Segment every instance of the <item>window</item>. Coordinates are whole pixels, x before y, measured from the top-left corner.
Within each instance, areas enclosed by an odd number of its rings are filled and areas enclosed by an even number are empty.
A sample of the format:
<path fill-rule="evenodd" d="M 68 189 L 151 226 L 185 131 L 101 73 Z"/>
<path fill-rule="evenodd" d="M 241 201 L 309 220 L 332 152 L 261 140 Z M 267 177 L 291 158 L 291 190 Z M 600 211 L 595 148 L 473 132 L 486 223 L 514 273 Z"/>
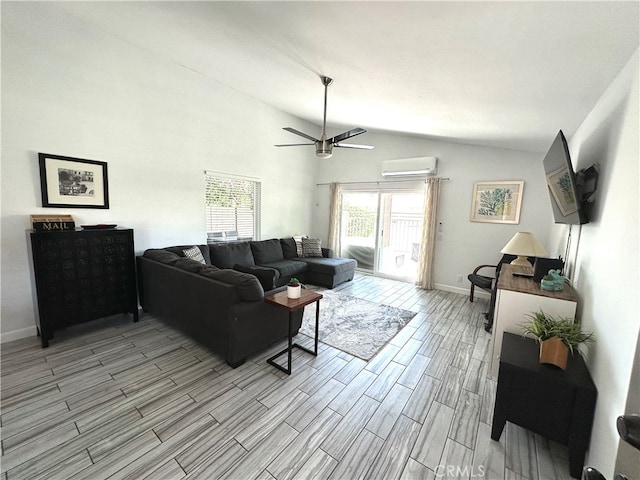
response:
<path fill-rule="evenodd" d="M 211 172 L 205 172 L 205 189 L 206 225 L 208 240 L 221 239 L 259 239 L 260 209 L 260 181 L 246 177 L 232 176 Z"/>

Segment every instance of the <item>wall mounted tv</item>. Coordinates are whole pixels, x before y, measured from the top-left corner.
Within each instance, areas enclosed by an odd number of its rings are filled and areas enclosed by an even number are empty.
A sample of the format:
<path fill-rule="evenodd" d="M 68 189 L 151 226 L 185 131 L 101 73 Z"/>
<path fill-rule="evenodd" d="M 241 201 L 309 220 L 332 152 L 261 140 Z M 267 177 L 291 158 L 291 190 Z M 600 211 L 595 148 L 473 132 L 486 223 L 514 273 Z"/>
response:
<path fill-rule="evenodd" d="M 589 222 L 581 201 L 581 195 L 576 184 L 576 176 L 573 169 L 566 139 L 562 131 L 560 130 L 543 160 L 544 169 L 555 223 L 568 224 L 584 224 Z"/>

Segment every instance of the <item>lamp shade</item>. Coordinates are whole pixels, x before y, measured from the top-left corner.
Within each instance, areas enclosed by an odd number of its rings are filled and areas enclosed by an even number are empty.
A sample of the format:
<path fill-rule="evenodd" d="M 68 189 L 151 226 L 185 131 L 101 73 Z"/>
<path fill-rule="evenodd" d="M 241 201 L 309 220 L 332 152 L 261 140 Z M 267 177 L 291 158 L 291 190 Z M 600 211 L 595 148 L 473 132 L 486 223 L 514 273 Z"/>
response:
<path fill-rule="evenodd" d="M 526 257 L 536 257 L 547 256 L 548 254 L 544 247 L 540 243 L 531 232 L 517 232 L 505 246 L 501 251 L 501 253 L 515 255 L 519 257 L 510 263 L 516 265 L 531 266 Z"/>

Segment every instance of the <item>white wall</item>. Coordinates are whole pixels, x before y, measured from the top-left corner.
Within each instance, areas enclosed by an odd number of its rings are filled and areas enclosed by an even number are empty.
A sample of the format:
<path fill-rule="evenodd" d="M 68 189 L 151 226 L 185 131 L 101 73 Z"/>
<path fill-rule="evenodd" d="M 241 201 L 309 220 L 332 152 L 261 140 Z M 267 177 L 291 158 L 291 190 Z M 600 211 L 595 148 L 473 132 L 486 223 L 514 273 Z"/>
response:
<path fill-rule="evenodd" d="M 316 182 L 378 180 L 382 160 L 433 154 L 440 157 L 439 174 L 452 178 L 443 186 L 441 218 L 445 230 L 438 245 L 437 282 L 441 287 L 467 292 L 466 276 L 477 264 L 497 261 L 500 249 L 517 230 L 533 230 L 545 239 L 549 206 L 540 209 L 537 199 L 545 195 L 540 155 L 441 142 L 397 135 L 367 134 L 365 140 L 378 146 L 373 152 L 338 150 L 330 161 L 318 161 L 311 148 L 276 149 L 272 145 L 288 139 L 281 126 L 292 126 L 308 132 L 316 128 L 201 75 L 122 41 L 74 17 L 52 3 L 16 3 L 3 3 L 2 14 L 2 281 L 1 330 L 3 341 L 34 333 L 34 306 L 25 232 L 29 227 L 30 213 L 71 213 L 78 224 L 111 223 L 134 228 L 137 253 L 147 248 L 204 241 L 203 170 L 252 175 L 261 178 L 263 187 L 262 238 L 307 232 L 327 238 L 326 187 L 315 188 Z M 41 208 L 37 152 L 105 161 L 109 164 L 110 210 Z M 525 180 L 524 199 L 520 226 L 469 223 L 473 180 Z M 463 275 L 464 283 L 456 283 L 457 275 Z"/>
<path fill-rule="evenodd" d="M 639 170 L 640 142 L 638 65 L 640 54 L 636 52 L 587 117 L 568 143 L 575 170 L 587 167 L 596 162 L 600 164 L 601 169 L 596 200 L 590 222 L 572 232 L 571 268 L 574 272 L 574 283 L 580 298 L 578 317 L 582 321 L 585 330 L 595 332 L 597 343 L 588 351 L 588 365 L 598 390 L 598 400 L 588 464 L 598 468 L 608 479 L 613 477 L 619 439 L 615 425 L 616 417 L 630 410 L 625 410 L 632 369 L 640 369 L 634 361 L 640 327 L 639 266 L 638 262 L 640 221 Z M 567 226 L 554 226 L 550 243 L 563 248 L 567 233 Z M 640 413 L 640 405 L 635 405 L 635 413 Z"/>
<path fill-rule="evenodd" d="M 371 151 L 336 149 L 332 158 L 321 162 L 318 174 L 318 183 L 341 182 L 383 181 L 381 164 L 385 160 L 433 155 L 438 157 L 438 176 L 451 179 L 442 184 L 438 220 L 442 224 L 443 232 L 436 246 L 435 283 L 437 288 L 468 294 L 469 286 L 467 275 L 479 264 L 495 264 L 501 257 L 500 250 L 517 231 L 533 231 L 544 245 L 548 236 L 552 214 L 546 187 L 542 162 L 543 154 L 468 145 L 414 137 L 369 132 L 359 137 L 357 143 L 367 143 L 377 146 Z M 520 224 L 512 225 L 470 222 L 473 185 L 474 181 L 525 180 Z M 328 234 L 328 205 L 329 191 L 327 186 L 319 185 L 316 196 L 315 227 L 314 234 L 326 239 Z M 550 130 L 549 145 L 558 131 Z M 458 284 L 457 277 L 463 276 L 463 282 Z"/>
<path fill-rule="evenodd" d="M 135 229 L 136 250 L 178 244 L 205 242 L 204 205 L 204 170 L 253 175 L 262 179 L 262 239 L 309 230 L 317 163 L 311 150 L 274 148 L 288 135 L 280 127 L 291 126 L 304 130 L 316 128 L 183 67 L 127 44 L 65 13 L 52 2 L 2 4 L 2 273 L 1 333 L 3 341 L 35 333 L 34 309 L 25 230 L 30 228 L 29 214 L 72 213 L 77 224 L 113 223 Z M 37 152 L 107 161 L 111 207 L 107 210 L 41 208 Z"/>

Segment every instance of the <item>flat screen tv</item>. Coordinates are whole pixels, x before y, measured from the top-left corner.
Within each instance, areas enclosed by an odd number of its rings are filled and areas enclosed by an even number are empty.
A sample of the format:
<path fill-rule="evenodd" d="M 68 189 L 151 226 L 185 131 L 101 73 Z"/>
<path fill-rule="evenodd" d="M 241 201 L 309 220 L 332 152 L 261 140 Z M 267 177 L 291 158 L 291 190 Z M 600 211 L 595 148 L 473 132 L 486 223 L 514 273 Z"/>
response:
<path fill-rule="evenodd" d="M 562 131 L 560 130 L 543 160 L 544 169 L 555 223 L 568 224 L 584 224 L 589 222 L 581 200 L 581 194 L 578 190 L 576 182 L 576 176 L 573 169 L 566 139 Z"/>

